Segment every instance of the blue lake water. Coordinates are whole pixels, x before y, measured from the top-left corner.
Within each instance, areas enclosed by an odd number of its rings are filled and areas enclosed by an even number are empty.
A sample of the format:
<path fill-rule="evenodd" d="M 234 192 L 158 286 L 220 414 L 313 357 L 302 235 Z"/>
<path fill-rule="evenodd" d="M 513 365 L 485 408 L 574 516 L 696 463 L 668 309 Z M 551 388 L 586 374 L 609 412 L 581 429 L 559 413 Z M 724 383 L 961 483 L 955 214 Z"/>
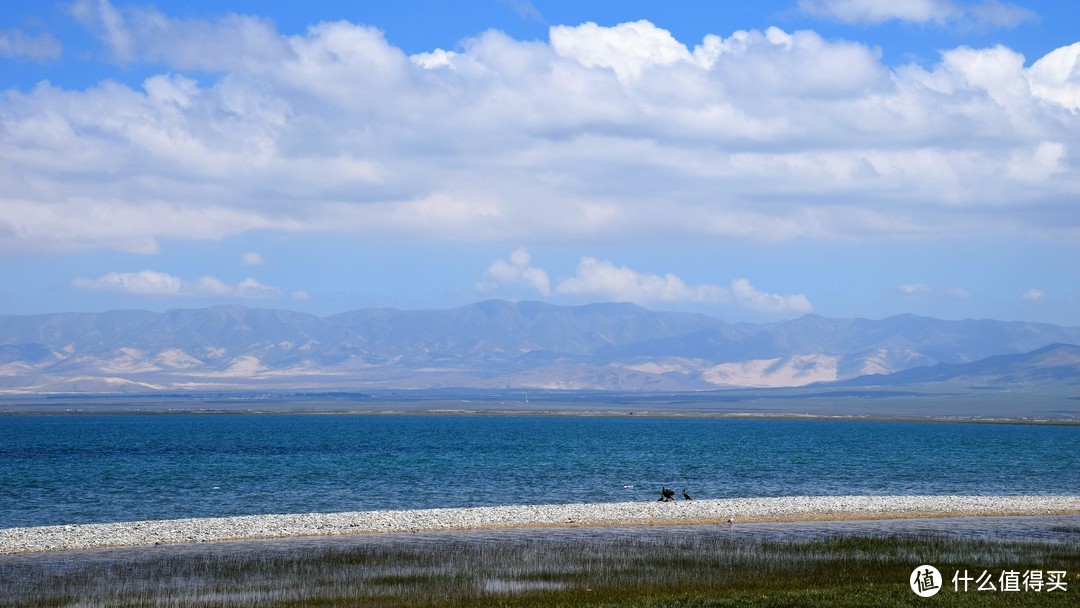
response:
<path fill-rule="evenodd" d="M 174 415 L 0 416 L 0 527 L 253 514 L 578 502 L 609 502 L 656 499 L 661 485 L 686 489 L 697 498 L 864 494 L 1080 494 L 1080 427 L 1060 426 L 847 421 L 677 418 L 353 415 Z"/>

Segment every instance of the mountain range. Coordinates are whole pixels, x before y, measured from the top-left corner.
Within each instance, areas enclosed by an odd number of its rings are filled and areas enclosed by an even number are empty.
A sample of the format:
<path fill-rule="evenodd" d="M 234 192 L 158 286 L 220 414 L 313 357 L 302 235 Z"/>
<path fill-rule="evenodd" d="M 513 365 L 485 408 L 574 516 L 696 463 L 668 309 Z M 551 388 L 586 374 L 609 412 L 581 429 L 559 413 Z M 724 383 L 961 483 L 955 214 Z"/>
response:
<path fill-rule="evenodd" d="M 296 312 L 229 306 L 159 313 L 137 310 L 0 317 L 0 393 L 134 392 L 270 389 L 467 388 L 527 388 L 652 391 L 691 391 L 754 387 L 788 387 L 824 383 L 858 386 L 960 381 L 975 383 L 1046 382 L 1076 385 L 1080 378 L 1080 336 L 1080 327 L 988 320 L 947 321 L 905 314 L 879 320 L 826 318 L 812 314 L 777 323 L 728 323 L 708 315 L 650 310 L 628 303 L 569 306 L 492 300 L 446 310 L 364 309 L 323 317 Z"/>

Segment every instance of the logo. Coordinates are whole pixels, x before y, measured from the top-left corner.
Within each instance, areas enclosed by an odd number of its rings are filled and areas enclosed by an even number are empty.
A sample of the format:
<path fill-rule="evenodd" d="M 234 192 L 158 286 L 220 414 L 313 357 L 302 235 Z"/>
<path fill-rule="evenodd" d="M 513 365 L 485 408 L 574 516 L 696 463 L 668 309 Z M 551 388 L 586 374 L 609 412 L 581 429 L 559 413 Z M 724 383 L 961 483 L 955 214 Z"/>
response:
<path fill-rule="evenodd" d="M 909 582 L 912 590 L 921 597 L 930 597 L 936 595 L 941 589 L 943 581 L 942 576 L 936 568 L 930 565 L 921 565 L 914 569 L 910 577 Z"/>

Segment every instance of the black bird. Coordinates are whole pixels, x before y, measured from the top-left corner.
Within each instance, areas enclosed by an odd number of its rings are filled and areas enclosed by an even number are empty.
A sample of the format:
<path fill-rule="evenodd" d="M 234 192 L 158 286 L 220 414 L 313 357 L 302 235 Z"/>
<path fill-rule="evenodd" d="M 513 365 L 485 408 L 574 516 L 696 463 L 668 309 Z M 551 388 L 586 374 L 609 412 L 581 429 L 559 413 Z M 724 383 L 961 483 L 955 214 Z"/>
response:
<path fill-rule="evenodd" d="M 658 501 L 665 501 L 663 502 L 674 500 L 674 491 L 663 486 L 661 493 L 661 498 L 658 499 Z"/>
<path fill-rule="evenodd" d="M 687 493 L 685 488 L 683 488 L 682 491 L 682 495 L 685 500 L 692 500 L 692 497 Z"/>

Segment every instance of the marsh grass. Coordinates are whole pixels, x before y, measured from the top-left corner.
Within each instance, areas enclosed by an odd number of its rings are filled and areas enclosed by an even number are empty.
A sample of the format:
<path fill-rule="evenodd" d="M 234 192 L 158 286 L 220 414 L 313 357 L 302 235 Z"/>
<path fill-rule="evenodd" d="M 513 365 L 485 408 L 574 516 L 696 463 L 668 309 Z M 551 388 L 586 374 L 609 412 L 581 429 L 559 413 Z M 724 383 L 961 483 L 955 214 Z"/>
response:
<path fill-rule="evenodd" d="M 550 539 L 540 532 L 533 536 L 496 540 L 446 539 L 417 544 L 389 543 L 221 553 L 137 551 L 114 558 L 59 565 L 44 560 L 0 561 L 0 607 L 97 607 L 368 606 L 391 607 L 444 606 L 671 606 L 694 607 L 731 606 L 970 606 L 997 605 L 1080 606 L 1080 533 L 1063 531 L 1060 541 L 1000 541 L 922 534 L 883 536 L 831 535 L 791 541 L 737 538 L 706 528 L 699 535 L 656 535 L 646 539 L 594 537 Z M 953 593 L 950 579 L 954 570 L 972 570 L 1068 570 L 1068 592 Z M 945 589 L 932 599 L 921 599 L 910 591 L 907 580 L 914 566 L 927 563 L 936 565 L 946 578 Z"/>

